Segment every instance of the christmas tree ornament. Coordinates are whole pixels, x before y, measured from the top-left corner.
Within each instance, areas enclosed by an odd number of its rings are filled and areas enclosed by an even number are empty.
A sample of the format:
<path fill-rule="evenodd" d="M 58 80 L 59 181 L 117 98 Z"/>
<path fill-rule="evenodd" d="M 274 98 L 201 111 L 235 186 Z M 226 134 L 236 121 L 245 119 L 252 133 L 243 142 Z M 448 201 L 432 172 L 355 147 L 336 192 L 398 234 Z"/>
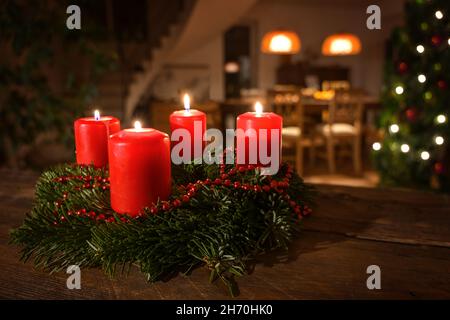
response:
<path fill-rule="evenodd" d="M 438 35 L 434 35 L 433 37 L 432 35 L 431 41 L 432 45 L 437 46 L 439 46 L 442 42 L 443 41 L 442 37 Z"/>
<path fill-rule="evenodd" d="M 407 72 L 408 71 L 408 67 L 407 63 L 403 62 L 400 62 L 398 65 L 398 72 L 401 74 L 403 74 Z"/>
<path fill-rule="evenodd" d="M 445 173 L 445 169 L 443 163 L 441 162 L 436 162 L 433 167 L 434 171 L 436 174 L 441 175 L 444 173 Z"/>
<path fill-rule="evenodd" d="M 411 108 L 407 108 L 405 112 L 406 117 L 410 122 L 414 122 L 417 121 L 419 112 L 417 108 L 415 107 L 409 107 Z"/>

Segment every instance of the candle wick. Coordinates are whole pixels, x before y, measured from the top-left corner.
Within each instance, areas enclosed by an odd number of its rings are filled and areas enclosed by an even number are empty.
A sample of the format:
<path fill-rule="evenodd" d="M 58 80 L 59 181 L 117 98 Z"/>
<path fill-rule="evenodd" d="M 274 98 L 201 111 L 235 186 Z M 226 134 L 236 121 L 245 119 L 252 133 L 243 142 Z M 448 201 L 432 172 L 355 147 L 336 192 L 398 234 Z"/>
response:
<path fill-rule="evenodd" d="M 94 117 L 96 121 L 100 120 L 100 112 L 97 110 L 95 110 L 94 113 Z"/>

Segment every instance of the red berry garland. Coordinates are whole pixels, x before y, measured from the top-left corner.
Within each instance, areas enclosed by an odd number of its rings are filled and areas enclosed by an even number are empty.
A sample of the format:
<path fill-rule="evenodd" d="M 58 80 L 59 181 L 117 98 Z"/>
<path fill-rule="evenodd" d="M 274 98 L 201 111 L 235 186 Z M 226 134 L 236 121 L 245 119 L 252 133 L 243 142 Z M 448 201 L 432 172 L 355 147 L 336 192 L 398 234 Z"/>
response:
<path fill-rule="evenodd" d="M 255 170 L 259 170 L 255 165 L 241 165 L 233 166 L 226 170 L 225 164 L 219 164 L 219 170 L 220 176 L 212 180 L 208 178 L 184 185 L 177 186 L 177 190 L 179 194 L 176 198 L 168 201 L 163 201 L 150 207 L 147 211 L 151 214 L 157 214 L 162 211 L 166 212 L 172 209 L 188 204 L 198 191 L 206 187 L 212 188 L 220 186 L 248 192 L 253 192 L 258 193 L 263 192 L 267 193 L 271 192 L 275 192 L 281 195 L 288 201 L 289 205 L 293 212 L 299 219 L 311 213 L 311 209 L 305 205 L 302 207 L 289 197 L 288 190 L 292 176 L 293 170 L 291 166 L 287 165 L 284 176 L 277 180 L 270 176 L 265 179 L 266 183 L 262 185 L 256 183 L 242 182 L 243 178 L 250 173 L 255 174 Z M 68 175 L 58 177 L 53 179 L 54 182 L 65 184 L 69 181 L 74 181 L 80 184 L 72 188 L 75 192 L 83 189 L 100 189 L 104 191 L 109 189 L 109 178 L 100 175 L 96 176 L 86 175 Z M 74 212 L 70 210 L 66 212 L 66 215 L 61 215 L 54 222 L 54 226 L 67 221 L 67 217 L 72 217 L 80 219 L 88 219 L 99 222 L 111 223 L 117 221 L 113 212 L 96 213 L 95 211 L 88 211 L 83 208 Z M 60 208 L 70 197 L 70 192 L 64 191 L 61 198 L 54 203 L 56 208 Z M 123 222 L 128 222 L 132 217 L 122 214 L 118 219 Z M 144 211 L 136 216 L 135 219 L 141 219 L 146 215 Z M 58 216 L 56 210 L 54 215 Z M 79 166 L 83 168 L 87 166 Z"/>

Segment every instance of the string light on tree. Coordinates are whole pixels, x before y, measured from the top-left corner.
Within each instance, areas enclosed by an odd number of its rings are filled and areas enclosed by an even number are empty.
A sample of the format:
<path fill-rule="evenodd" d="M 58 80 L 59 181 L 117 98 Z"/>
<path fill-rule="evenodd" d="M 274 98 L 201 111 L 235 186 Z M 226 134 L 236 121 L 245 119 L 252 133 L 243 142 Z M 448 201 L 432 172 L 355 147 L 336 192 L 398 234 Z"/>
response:
<path fill-rule="evenodd" d="M 434 142 L 438 145 L 442 145 L 444 142 L 444 138 L 441 136 L 436 136 L 434 141 L 436 141 Z"/>
<path fill-rule="evenodd" d="M 418 80 L 420 83 L 424 83 L 426 80 L 426 76 L 422 74 L 418 75 Z"/>
<path fill-rule="evenodd" d="M 435 12 L 435 17 L 439 20 L 443 18 L 443 13 L 439 10 Z"/>
<path fill-rule="evenodd" d="M 396 124 L 392 124 L 391 126 L 390 124 L 389 131 L 392 133 L 398 133 L 399 131 L 399 126 Z"/>
<path fill-rule="evenodd" d="M 419 54 L 422 54 L 425 50 L 424 46 L 422 45 L 417 45 L 416 49 Z"/>
<path fill-rule="evenodd" d="M 404 154 L 405 153 L 409 152 L 410 148 L 408 144 L 402 144 L 401 146 L 401 150 Z"/>
<path fill-rule="evenodd" d="M 381 149 L 381 144 L 379 142 L 375 142 L 374 144 L 373 142 L 372 148 L 373 150 L 378 151 Z"/>
<path fill-rule="evenodd" d="M 420 155 L 421 159 L 423 160 L 427 160 L 431 157 L 430 156 L 429 152 L 426 151 L 422 151 Z"/>
<path fill-rule="evenodd" d="M 397 86 L 395 89 L 396 94 L 400 95 L 403 94 L 404 90 L 402 86 Z"/>
<path fill-rule="evenodd" d="M 436 121 L 440 124 L 442 124 L 446 122 L 446 120 L 447 120 L 445 115 L 441 114 L 436 117 Z"/>

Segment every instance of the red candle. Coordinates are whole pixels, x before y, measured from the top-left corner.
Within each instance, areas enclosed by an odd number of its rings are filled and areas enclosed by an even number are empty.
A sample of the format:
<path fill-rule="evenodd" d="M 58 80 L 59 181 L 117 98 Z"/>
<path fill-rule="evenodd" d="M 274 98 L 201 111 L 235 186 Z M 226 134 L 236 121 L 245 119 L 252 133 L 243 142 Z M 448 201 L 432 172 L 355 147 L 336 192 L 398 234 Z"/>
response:
<path fill-rule="evenodd" d="M 259 166 L 263 166 L 267 165 L 267 161 L 263 161 L 262 156 L 266 155 L 274 159 L 274 157 L 278 157 L 278 165 L 281 161 L 281 141 L 282 117 L 272 112 L 262 112 L 262 106 L 258 101 L 255 105 L 255 112 L 249 112 L 239 115 L 237 119 L 237 158 L 238 164 L 255 164 Z M 272 150 L 272 138 L 278 139 L 278 147 L 276 150 Z M 244 138 L 239 136 L 239 128 L 245 134 Z M 262 152 L 261 147 L 266 146 L 266 152 Z M 263 131 L 263 129 L 267 130 L 265 135 Z"/>
<path fill-rule="evenodd" d="M 104 116 L 100 117 L 100 113 L 95 110 L 95 116 L 77 119 L 74 123 L 76 152 L 76 159 L 78 164 L 95 165 L 93 166 L 100 167 L 108 165 L 108 138 L 110 135 L 120 131 L 120 121 L 116 118 L 109 116 Z"/>
<path fill-rule="evenodd" d="M 191 139 L 189 144 L 190 146 L 190 160 L 202 157 L 204 144 L 203 137 L 206 130 L 206 117 L 205 113 L 190 108 L 190 99 L 186 93 L 184 96 L 184 106 L 185 110 L 177 111 L 173 112 L 170 116 L 170 125 L 173 138 L 175 129 L 185 129 L 189 134 Z M 184 141 L 185 137 L 181 136 L 172 146 L 172 147 Z M 183 157 L 183 153 L 182 149 L 179 155 Z"/>
<path fill-rule="evenodd" d="M 127 213 L 133 216 L 137 215 L 144 207 L 148 207 L 160 200 L 167 200 L 170 194 L 171 188 L 171 170 L 170 147 L 170 140 L 168 135 L 154 129 L 146 128 L 141 128 L 139 121 L 135 122 L 135 129 L 129 129 L 123 130 L 115 134 L 110 137 L 109 152 L 110 185 L 111 205 L 113 210 L 119 213 Z"/>

